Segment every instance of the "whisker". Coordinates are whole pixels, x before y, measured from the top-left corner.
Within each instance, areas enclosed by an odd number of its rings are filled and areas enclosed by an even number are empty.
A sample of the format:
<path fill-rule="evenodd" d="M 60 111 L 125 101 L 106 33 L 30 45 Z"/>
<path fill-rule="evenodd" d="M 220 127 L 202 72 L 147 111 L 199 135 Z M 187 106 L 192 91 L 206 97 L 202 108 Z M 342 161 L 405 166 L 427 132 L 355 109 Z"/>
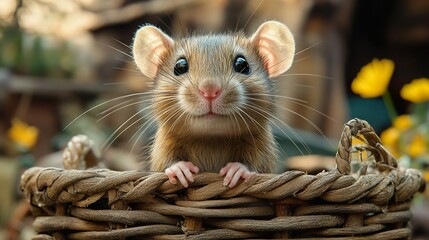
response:
<path fill-rule="evenodd" d="M 132 126 L 136 124 L 138 122 L 144 119 L 150 115 L 152 115 L 153 116 L 149 119 L 155 119 L 152 111 L 149 112 L 143 116 L 132 123 L 124 129 L 118 134 L 116 136 L 112 141 L 111 138 L 128 122 L 138 114 L 142 113 L 143 112 L 152 107 L 153 106 L 148 106 L 140 110 L 135 114 L 118 127 L 104 143 L 103 146 L 107 144 L 110 140 L 110 144 L 105 148 L 108 149 L 114 141 Z M 171 108 L 167 108 L 162 114 L 159 115 L 161 116 Z M 146 131 L 147 128 L 146 127 L 139 137 L 140 138 L 142 134 Z M 129 141 L 133 140 L 132 139 L 138 131 L 135 132 L 132 137 Z M 161 101 L 166 101 L 166 99 L 162 99 Z M 134 148 L 135 144 L 134 146 L 133 144 L 133 150 Z M 138 138 L 137 141 L 135 142 L 138 142 Z"/>
<path fill-rule="evenodd" d="M 105 46 L 112 49 L 117 51 L 118 52 L 123 54 L 128 57 L 132 59 L 133 59 L 135 58 L 131 55 L 119 49 L 107 44 L 102 44 Z"/>
<path fill-rule="evenodd" d="M 121 129 L 121 127 L 117 128 L 114 133 L 112 133 L 110 137 L 104 142 L 102 147 L 106 150 L 110 148 L 110 147 L 116 140 L 118 138 L 125 132 L 134 125 L 142 120 L 144 120 L 145 116 L 139 118 L 129 125 L 118 134 L 115 135 L 115 133 Z M 126 121 L 127 122 L 133 118 L 133 116 Z M 113 138 L 114 135 L 116 137 Z M 109 143 L 108 145 L 106 144 Z"/>
<path fill-rule="evenodd" d="M 145 117 L 139 118 L 139 119 L 128 126 L 122 132 L 114 137 L 115 135 L 115 134 L 119 132 L 122 127 L 126 124 L 132 119 L 139 114 L 143 112 L 151 106 L 146 107 L 138 111 L 120 125 L 110 136 L 107 140 L 106 139 L 102 145 L 103 148 L 108 149 L 115 140 L 124 132 L 132 126 L 137 122 L 143 119 Z M 114 138 L 113 140 L 112 141 L 113 136 Z M 104 146 L 108 145 L 107 146 L 107 147 Z"/>
<path fill-rule="evenodd" d="M 320 135 L 325 136 L 320 128 L 306 117 L 304 115 L 300 114 L 297 112 L 293 110 L 283 107 L 280 108 L 285 109 L 283 110 L 287 111 L 294 114 L 303 119 L 307 122 L 313 127 L 315 128 L 313 129 L 317 129 L 316 130 Z"/>
<path fill-rule="evenodd" d="M 241 17 L 242 17 L 242 13 L 240 10 L 239 14 L 235 27 L 234 32 L 237 32 Z"/>
<path fill-rule="evenodd" d="M 243 110 L 239 108 L 237 108 L 237 109 L 248 117 L 251 121 L 257 125 L 266 132 L 268 132 L 266 128 L 264 127 L 252 117 L 247 113 Z M 259 133 L 262 134 L 261 130 L 258 128 Z"/>
<path fill-rule="evenodd" d="M 248 96 L 266 96 L 276 98 L 281 98 L 291 100 L 298 102 L 304 103 L 308 103 L 308 101 L 307 101 L 293 97 L 284 96 L 280 95 L 271 94 L 255 93 L 247 93 Z"/>
<path fill-rule="evenodd" d="M 124 106 L 118 108 L 106 114 L 102 117 L 97 120 L 96 122 L 100 122 L 101 121 L 112 114 L 121 110 L 127 108 L 131 106 L 137 105 L 151 100 L 152 99 L 147 99 L 149 100 L 144 100 L 128 104 Z"/>
<path fill-rule="evenodd" d="M 313 85 L 303 84 L 299 84 L 297 83 L 284 81 L 284 82 L 281 83 L 284 84 L 295 87 L 310 88 L 314 88 L 314 86 Z M 276 75 L 275 79 L 277 77 Z"/>
<path fill-rule="evenodd" d="M 295 111 L 292 110 L 284 107 L 282 106 L 276 106 L 278 107 L 294 114 L 300 117 L 310 124 L 328 143 L 334 150 L 335 146 L 333 146 L 331 141 L 326 137 L 321 129 L 309 119 Z M 331 120 L 337 123 L 337 121 L 336 120 L 321 112 L 313 108 L 300 103 L 295 103 L 301 106 L 305 107 L 314 111 Z M 258 101 L 269 102 L 266 100 L 254 98 L 249 98 L 249 99 Z"/>
<path fill-rule="evenodd" d="M 133 70 L 128 68 L 114 67 L 112 67 L 112 69 L 121 70 L 131 72 L 139 74 L 137 75 L 142 75 L 142 74 L 141 72 L 137 70 Z"/>
<path fill-rule="evenodd" d="M 247 25 L 255 13 L 259 8 L 264 1 L 265 0 L 261 0 L 257 6 L 253 11 L 247 20 L 243 27 L 243 29 L 245 29 Z"/>
<path fill-rule="evenodd" d="M 163 79 L 162 78 L 158 78 L 159 83 L 160 82 L 163 81 L 173 84 L 181 86 L 184 86 L 184 84 L 176 79 L 171 79 L 167 78 Z"/>
<path fill-rule="evenodd" d="M 328 115 L 325 114 L 321 112 L 316 109 L 301 103 L 294 101 L 292 101 L 296 104 L 311 110 L 322 115 L 330 120 L 335 121 L 333 122 L 337 123 L 337 121 Z M 269 101 L 262 99 L 255 98 L 249 97 L 249 99 L 257 101 L 269 102 Z M 287 110 L 282 106 L 276 106 L 276 107 Z M 294 100 L 292 97 L 291 100 Z"/>
<path fill-rule="evenodd" d="M 183 83 L 180 81 L 169 72 L 161 68 L 161 70 L 158 74 L 164 77 L 166 79 L 158 78 L 158 81 L 163 80 L 169 79 L 167 80 L 170 80 L 166 82 L 168 82 L 177 84 L 183 86 Z M 159 55 L 155 53 L 156 56 L 162 61 L 162 60 Z M 163 64 L 163 61 L 162 63 L 159 64 Z"/>
<path fill-rule="evenodd" d="M 121 85 L 127 84 L 127 82 L 109 82 L 107 83 L 103 83 L 104 86 L 108 86 Z"/>
<path fill-rule="evenodd" d="M 294 65 L 295 64 L 302 61 L 307 59 L 311 57 L 312 56 L 307 56 L 302 58 L 301 58 L 293 61 Z"/>
<path fill-rule="evenodd" d="M 129 49 L 130 50 L 132 50 L 131 46 L 128 45 L 114 38 L 111 39 L 116 42 Z"/>
<path fill-rule="evenodd" d="M 139 134 L 139 135 L 136 139 L 136 140 L 133 145 L 133 150 L 138 141 L 144 133 L 149 127 L 151 125 L 154 123 L 156 123 L 157 118 L 156 117 L 152 110 L 144 116 L 150 116 L 145 123 L 141 125 L 138 129 L 131 137 L 128 142 L 129 143 L 135 138 L 139 131 L 146 125 L 148 126 Z M 161 115 L 166 111 L 168 110 L 165 110 Z"/>
<path fill-rule="evenodd" d="M 319 111 L 316 109 L 306 105 L 296 102 L 294 103 L 297 104 L 301 106 L 311 110 L 319 114 L 320 114 L 330 120 L 336 123 L 338 123 L 337 121 L 328 115 L 323 113 L 324 112 Z M 284 107 L 281 106 L 279 107 L 284 109 Z"/>
<path fill-rule="evenodd" d="M 144 98 L 146 96 L 143 96 L 139 97 L 135 97 L 137 98 L 127 100 L 122 102 L 107 109 L 97 114 L 97 116 L 102 115 L 118 107 L 126 104 L 130 102 L 135 101 L 135 100 Z"/>
<path fill-rule="evenodd" d="M 144 127 L 148 124 L 149 125 L 151 125 L 151 122 L 156 122 L 156 120 L 154 116 L 151 116 L 145 123 L 141 124 L 141 125 L 130 138 L 128 141 L 128 143 L 132 143 L 131 142 L 137 135 L 141 130 Z M 134 146 L 138 141 L 140 137 L 145 131 L 145 130 L 138 135 L 140 136 L 136 138 L 135 144 L 134 144 L 132 149 L 134 149 Z"/>
<path fill-rule="evenodd" d="M 118 134 L 116 136 L 112 141 L 112 139 L 119 130 L 132 119 L 139 114 L 143 112 L 152 107 L 153 106 L 148 106 L 138 111 L 127 120 L 118 127 L 111 135 L 103 144 L 103 147 L 107 145 L 108 142 L 110 144 L 106 147 L 104 148 L 108 149 L 115 140 L 127 130 L 141 120 L 154 113 L 150 112 L 146 114 L 142 117 L 138 119 L 131 124 L 123 130 Z M 161 99 L 161 101 L 168 101 L 165 99 Z"/>
<path fill-rule="evenodd" d="M 334 78 L 326 76 L 316 74 L 312 74 L 296 73 L 291 73 L 287 74 L 283 74 L 278 76 L 305 76 L 316 77 L 323 78 L 331 80 L 334 80 Z"/>
<path fill-rule="evenodd" d="M 255 113 L 257 113 L 263 117 L 279 129 L 286 136 L 290 139 L 291 139 L 288 134 L 271 119 L 267 117 L 259 112 L 260 111 L 266 114 L 275 120 L 283 124 L 300 142 L 304 147 L 309 155 L 310 151 L 311 152 L 308 146 L 301 137 L 297 134 L 295 130 L 283 121 L 269 112 L 257 106 L 248 104 L 248 103 L 243 104 L 250 108 L 248 109 L 253 109 Z M 302 155 L 304 155 L 304 154 L 301 150 L 296 144 L 296 143 L 292 141 L 295 147 L 299 150 Z"/>
<path fill-rule="evenodd" d="M 182 113 L 175 119 L 173 123 L 168 130 L 166 134 L 168 135 L 169 133 L 174 127 L 183 115 L 187 113 L 184 111 L 182 111 Z M 169 119 L 170 119 L 174 116 L 178 114 L 176 113 L 181 111 L 179 108 L 175 111 L 174 111 Z"/>
<path fill-rule="evenodd" d="M 276 123 L 272 122 L 272 120 L 263 115 L 255 110 L 251 108 L 245 108 L 247 109 L 257 113 L 257 114 L 261 116 L 269 122 L 270 124 L 277 125 Z M 259 127 L 261 127 L 264 131 L 268 132 L 268 130 L 259 123 L 258 122 Z M 273 151 L 275 150 L 271 150 L 271 151 L 273 155 L 278 155 Z M 282 148 L 281 150 L 286 156 L 287 154 Z M 301 149 L 297 146 L 296 146 L 299 151 Z M 237 120 L 236 120 L 238 127 L 239 125 L 239 124 Z M 236 119 L 235 115 L 233 113 L 234 118 Z M 286 137 L 287 136 L 289 135 L 285 133 Z M 245 114 L 250 117 L 247 113 Z M 277 126 L 277 128 L 278 128 L 280 129 L 281 128 Z M 254 119 L 253 117 L 250 118 Z M 288 137 L 289 139 L 291 138 L 289 137 Z M 236 108 L 238 108 L 237 106 Z M 258 108 L 260 108 L 259 106 Z M 245 112 L 244 110 L 243 112 Z"/>
<path fill-rule="evenodd" d="M 136 132 L 136 133 L 140 131 L 142 132 L 139 135 L 136 139 L 133 145 L 131 150 L 134 151 L 135 148 L 138 142 L 146 131 L 150 126 L 156 123 L 156 119 L 155 118 L 151 118 L 153 119 L 149 120 L 140 127 Z M 141 131 L 141 129 L 145 124 L 147 124 L 146 128 Z"/>
<path fill-rule="evenodd" d="M 319 42 L 300 51 L 295 53 L 294 56 L 296 56 L 312 48 L 313 48 L 318 45 L 322 43 L 322 41 Z M 270 68 L 274 67 L 283 62 L 288 59 L 284 59 L 274 64 L 267 69 L 272 69 Z"/>
<path fill-rule="evenodd" d="M 172 34 L 173 32 L 173 31 L 170 26 L 163 21 L 159 16 L 154 16 L 171 32 Z M 168 17 L 170 21 L 173 21 L 170 17 L 169 15 Z"/>
<path fill-rule="evenodd" d="M 231 114 L 234 118 L 235 119 L 236 127 L 236 128 L 240 128 L 241 127 L 237 118 L 235 114 Z M 234 110 L 237 111 L 235 110 L 239 107 L 235 107 Z"/>
<path fill-rule="evenodd" d="M 240 112 L 236 112 L 239 117 L 243 120 L 243 122 L 245 125 L 252 139 L 252 140 L 256 146 L 256 142 L 252 133 L 248 124 L 244 118 L 241 114 Z"/>
<path fill-rule="evenodd" d="M 333 149 L 336 147 L 332 145 L 331 141 L 325 136 L 323 132 L 319 127 L 306 117 L 299 113 L 290 109 L 284 108 L 283 109 L 296 115 L 300 117 L 310 124 L 310 125 L 330 144 Z"/>
<path fill-rule="evenodd" d="M 137 93 L 129 94 L 122 96 L 111 99 L 97 105 L 87 110 L 78 116 L 74 119 L 68 124 L 63 128 L 63 131 L 69 127 L 72 124 L 84 115 L 95 109 L 104 105 L 111 102 L 126 98 L 131 97 L 144 95 L 149 94 L 153 94 L 149 92 L 150 93 Z"/>
<path fill-rule="evenodd" d="M 119 57 L 115 57 L 113 58 L 127 64 L 134 64 L 134 61 L 131 61 L 123 59 Z"/>
<path fill-rule="evenodd" d="M 154 123 L 156 122 L 156 118 L 151 111 L 152 116 L 148 113 L 147 115 L 149 116 L 150 115 L 150 116 L 145 123 L 141 125 L 138 129 L 131 137 L 128 142 L 129 143 L 134 139 L 140 130 L 147 124 L 153 124 L 148 122 L 152 122 Z M 142 134 L 145 132 L 140 133 Z"/>
<path fill-rule="evenodd" d="M 306 48 L 295 53 L 295 57 L 296 56 L 312 48 L 313 48 L 318 45 L 322 43 L 324 41 L 320 41 L 320 42 L 314 44 Z"/>
<path fill-rule="evenodd" d="M 179 16 L 178 18 L 179 26 L 181 27 L 182 35 L 183 36 L 187 35 L 186 34 L 184 26 Z M 172 2 L 175 10 L 176 8 L 177 10 L 177 7 L 174 0 L 172 0 Z"/>

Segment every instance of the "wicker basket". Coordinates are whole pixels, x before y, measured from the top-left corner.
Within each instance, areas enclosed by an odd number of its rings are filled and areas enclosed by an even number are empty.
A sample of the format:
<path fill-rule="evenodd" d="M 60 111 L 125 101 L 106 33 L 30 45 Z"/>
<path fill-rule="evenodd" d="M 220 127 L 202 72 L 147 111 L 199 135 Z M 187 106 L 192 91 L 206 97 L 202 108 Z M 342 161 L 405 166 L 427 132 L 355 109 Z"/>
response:
<path fill-rule="evenodd" d="M 31 168 L 22 175 L 21 187 L 32 206 L 33 213 L 36 217 L 34 228 L 38 235 L 32 239 L 230 239 L 257 238 L 310 239 L 407 239 L 411 237 L 411 231 L 408 223 L 411 217 L 410 209 L 410 201 L 415 193 L 424 189 L 425 184 L 420 173 L 414 169 L 399 170 L 396 161 L 382 146 L 379 138 L 365 121 L 355 119 L 346 124 L 338 148 L 336 170 L 310 175 L 300 171 L 289 171 L 282 174 L 259 174 L 249 182 L 240 182 L 238 186 L 231 188 L 224 187 L 220 176 L 215 173 L 206 173 L 195 175 L 195 180 L 187 190 L 178 185 L 172 185 L 165 174 L 136 171 L 117 172 L 105 169 L 91 170 L 68 170 L 53 168 Z M 67 164 L 85 159 L 89 166 L 94 165 L 88 145 L 84 142 L 72 141 L 66 150 L 64 159 Z M 351 155 L 355 149 L 366 150 L 376 161 L 371 164 L 364 165 L 356 174 L 351 174 Z M 363 140 L 366 144 L 359 147 L 351 146 L 352 136 Z"/>

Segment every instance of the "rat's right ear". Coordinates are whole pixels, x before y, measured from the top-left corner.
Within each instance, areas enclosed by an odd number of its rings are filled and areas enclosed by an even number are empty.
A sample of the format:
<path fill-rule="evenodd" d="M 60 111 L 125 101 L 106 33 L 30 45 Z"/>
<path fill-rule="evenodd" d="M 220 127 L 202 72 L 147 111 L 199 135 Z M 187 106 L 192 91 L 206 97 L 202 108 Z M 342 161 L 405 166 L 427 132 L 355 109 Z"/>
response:
<path fill-rule="evenodd" d="M 138 67 L 143 74 L 153 79 L 157 74 L 163 61 L 163 58 L 170 48 L 172 48 L 174 44 L 174 41 L 160 30 L 153 26 L 144 26 L 138 30 L 135 36 L 133 46 L 133 53 L 134 59 Z"/>

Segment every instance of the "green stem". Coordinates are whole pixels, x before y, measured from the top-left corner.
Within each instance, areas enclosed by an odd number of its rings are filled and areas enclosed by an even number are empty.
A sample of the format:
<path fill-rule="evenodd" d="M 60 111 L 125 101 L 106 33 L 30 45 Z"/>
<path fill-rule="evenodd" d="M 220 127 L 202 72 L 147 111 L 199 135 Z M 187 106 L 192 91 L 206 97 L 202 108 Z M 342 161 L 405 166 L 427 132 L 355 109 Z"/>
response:
<path fill-rule="evenodd" d="M 393 101 L 391 95 L 387 90 L 383 95 L 383 100 L 387 109 L 392 125 L 394 120 L 398 115 L 394 106 Z"/>
<path fill-rule="evenodd" d="M 413 113 L 417 118 L 418 125 L 423 124 L 426 122 L 426 114 L 428 106 L 426 102 L 422 102 L 424 103 L 417 103 L 413 104 Z"/>

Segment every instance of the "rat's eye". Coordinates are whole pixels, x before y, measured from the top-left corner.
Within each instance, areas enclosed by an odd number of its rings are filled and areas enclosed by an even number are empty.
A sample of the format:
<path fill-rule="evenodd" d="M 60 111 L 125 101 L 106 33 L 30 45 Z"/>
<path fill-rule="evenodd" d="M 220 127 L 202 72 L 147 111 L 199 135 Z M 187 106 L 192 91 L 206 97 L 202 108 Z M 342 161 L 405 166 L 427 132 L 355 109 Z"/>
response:
<path fill-rule="evenodd" d="M 187 72 L 189 68 L 187 60 L 183 57 L 181 58 L 179 58 L 176 63 L 174 69 L 174 74 L 177 76 L 181 75 Z"/>
<path fill-rule="evenodd" d="M 247 75 L 250 74 L 250 68 L 249 64 L 243 55 L 239 55 L 235 58 L 234 63 L 234 68 L 235 72 L 236 72 Z"/>

